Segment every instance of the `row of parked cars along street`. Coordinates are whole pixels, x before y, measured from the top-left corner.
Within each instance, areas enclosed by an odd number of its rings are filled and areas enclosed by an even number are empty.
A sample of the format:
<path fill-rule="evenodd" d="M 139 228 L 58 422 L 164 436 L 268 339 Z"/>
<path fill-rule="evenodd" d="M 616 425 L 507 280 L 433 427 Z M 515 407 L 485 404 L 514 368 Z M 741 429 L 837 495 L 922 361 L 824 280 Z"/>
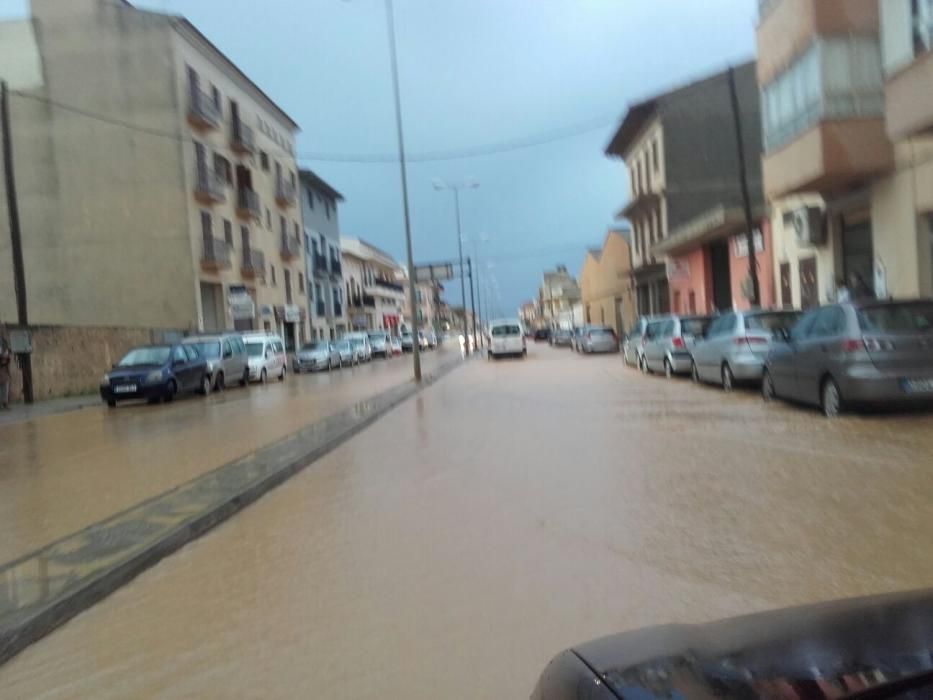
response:
<path fill-rule="evenodd" d="M 233 386 L 245 386 L 251 382 L 266 383 L 272 379 L 284 380 L 289 370 L 289 362 L 284 343 L 279 336 L 262 332 L 250 333 L 231 332 L 187 337 L 178 342 L 137 347 L 130 350 L 101 380 L 100 396 L 112 408 L 121 400 L 142 399 L 154 403 L 172 401 L 178 394 L 196 392 L 204 395 Z M 412 350 L 414 342 L 411 332 L 403 331 L 398 337 L 378 331 L 349 333 L 339 340 L 310 342 L 301 347 L 293 356 L 291 367 L 296 373 L 338 369 L 370 361 L 374 357 L 390 358 Z M 419 347 L 425 351 L 438 346 L 436 333 L 419 331 Z"/>
<path fill-rule="evenodd" d="M 864 300 L 835 303 L 803 312 L 754 310 L 732 312 L 714 316 L 669 316 L 640 318 L 622 342 L 623 360 L 647 373 L 692 375 L 693 381 L 720 384 L 727 392 L 738 384 L 759 384 L 764 400 L 779 398 L 817 406 L 828 417 L 836 416 L 850 406 L 868 405 L 933 403 L 933 300 L 891 301 Z"/>

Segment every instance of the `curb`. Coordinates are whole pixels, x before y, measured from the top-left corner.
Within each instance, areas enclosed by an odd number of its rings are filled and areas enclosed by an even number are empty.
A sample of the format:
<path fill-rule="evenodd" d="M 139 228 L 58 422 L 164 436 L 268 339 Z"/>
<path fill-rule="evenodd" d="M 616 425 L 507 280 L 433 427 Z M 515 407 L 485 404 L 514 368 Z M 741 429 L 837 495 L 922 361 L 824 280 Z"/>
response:
<path fill-rule="evenodd" d="M 268 446 L 207 473 L 6 564 L 0 566 L 0 665 L 78 614 L 86 610 L 164 558 L 218 525 L 348 440 L 406 400 L 466 363 L 458 357 L 424 376 L 420 385 L 409 381 L 350 406 Z"/>

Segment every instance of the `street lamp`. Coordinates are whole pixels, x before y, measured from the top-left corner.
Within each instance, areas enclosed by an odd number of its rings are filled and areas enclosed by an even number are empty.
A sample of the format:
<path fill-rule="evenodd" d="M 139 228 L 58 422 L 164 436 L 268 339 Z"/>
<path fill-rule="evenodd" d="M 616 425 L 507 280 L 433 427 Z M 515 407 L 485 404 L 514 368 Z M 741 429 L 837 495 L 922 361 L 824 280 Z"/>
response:
<path fill-rule="evenodd" d="M 463 315 L 463 332 L 465 344 L 468 354 L 470 350 L 469 334 L 466 316 L 465 278 L 462 243 L 463 241 L 459 194 L 461 190 L 479 188 L 479 183 L 470 178 L 460 183 L 446 183 L 440 180 L 434 180 L 433 186 L 436 191 L 451 190 L 454 196 L 457 224 L 457 233 L 461 286 L 461 291 Z"/>
<path fill-rule="evenodd" d="M 484 233 L 476 237 L 472 238 L 466 237 L 463 242 L 469 242 L 472 240 L 473 246 L 477 280 L 476 281 L 477 307 L 480 319 L 480 327 L 481 331 L 477 340 L 478 346 L 485 347 L 484 333 L 482 332 L 483 324 L 483 318 L 489 323 L 488 313 L 484 314 L 482 303 L 482 266 L 479 255 L 479 247 L 480 243 L 489 243 L 490 237 Z"/>

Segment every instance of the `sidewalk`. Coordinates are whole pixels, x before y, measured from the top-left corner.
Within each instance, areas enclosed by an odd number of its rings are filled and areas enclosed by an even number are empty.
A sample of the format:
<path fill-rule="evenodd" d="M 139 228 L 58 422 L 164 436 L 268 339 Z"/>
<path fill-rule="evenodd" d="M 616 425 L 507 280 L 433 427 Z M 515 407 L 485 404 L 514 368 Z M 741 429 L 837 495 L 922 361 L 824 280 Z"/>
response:
<path fill-rule="evenodd" d="M 11 408 L 6 411 L 0 410 L 0 426 L 24 422 L 38 417 L 69 412 L 89 407 L 102 405 L 99 395 L 95 394 L 75 396 L 40 401 L 29 405 L 22 403 L 11 404 Z"/>

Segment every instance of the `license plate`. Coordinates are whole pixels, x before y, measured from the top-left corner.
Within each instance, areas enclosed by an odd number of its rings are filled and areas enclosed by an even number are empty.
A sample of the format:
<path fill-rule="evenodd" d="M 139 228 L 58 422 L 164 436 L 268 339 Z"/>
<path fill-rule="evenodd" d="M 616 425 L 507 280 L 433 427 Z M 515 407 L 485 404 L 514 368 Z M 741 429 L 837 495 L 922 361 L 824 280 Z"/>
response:
<path fill-rule="evenodd" d="M 904 392 L 909 394 L 920 393 L 933 393 L 933 378 L 923 378 L 919 379 L 901 379 L 901 385 Z"/>
<path fill-rule="evenodd" d="M 134 393 L 137 389 L 137 385 L 133 384 L 129 384 L 125 385 L 118 385 L 113 387 L 114 393 Z"/>

